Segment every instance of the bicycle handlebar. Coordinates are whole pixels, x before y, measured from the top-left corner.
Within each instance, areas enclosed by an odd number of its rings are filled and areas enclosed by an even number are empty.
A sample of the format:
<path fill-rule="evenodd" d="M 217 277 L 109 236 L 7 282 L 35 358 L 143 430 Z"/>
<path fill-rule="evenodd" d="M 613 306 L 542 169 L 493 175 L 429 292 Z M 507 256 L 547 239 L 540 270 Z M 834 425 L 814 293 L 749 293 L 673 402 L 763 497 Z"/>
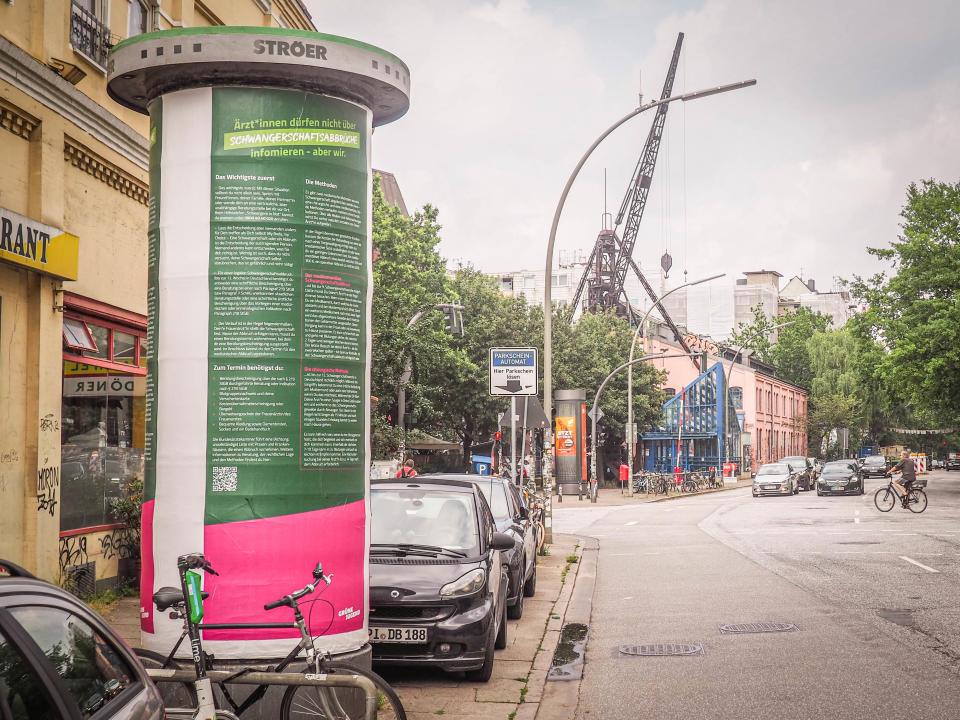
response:
<path fill-rule="evenodd" d="M 328 586 L 332 584 L 332 580 L 333 574 L 324 575 L 322 571 L 322 564 L 318 562 L 313 572 L 314 578 L 314 582 L 273 602 L 268 603 L 264 605 L 264 610 L 271 610 L 281 606 L 287 606 L 293 608 L 297 605 L 296 601 L 305 596 L 314 592 L 321 579 Z"/>

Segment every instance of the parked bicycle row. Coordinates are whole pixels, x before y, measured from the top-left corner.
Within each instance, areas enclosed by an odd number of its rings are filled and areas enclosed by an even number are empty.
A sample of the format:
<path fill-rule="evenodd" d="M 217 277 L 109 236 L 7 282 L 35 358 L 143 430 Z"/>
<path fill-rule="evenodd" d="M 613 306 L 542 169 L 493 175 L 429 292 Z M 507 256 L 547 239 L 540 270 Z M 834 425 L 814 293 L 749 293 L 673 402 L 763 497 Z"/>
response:
<path fill-rule="evenodd" d="M 671 473 L 659 472 L 645 472 L 635 473 L 633 479 L 633 493 L 648 493 L 654 495 L 661 494 L 665 495 L 681 493 L 695 493 L 707 490 L 723 487 L 723 479 L 715 471 L 694 471 Z"/>

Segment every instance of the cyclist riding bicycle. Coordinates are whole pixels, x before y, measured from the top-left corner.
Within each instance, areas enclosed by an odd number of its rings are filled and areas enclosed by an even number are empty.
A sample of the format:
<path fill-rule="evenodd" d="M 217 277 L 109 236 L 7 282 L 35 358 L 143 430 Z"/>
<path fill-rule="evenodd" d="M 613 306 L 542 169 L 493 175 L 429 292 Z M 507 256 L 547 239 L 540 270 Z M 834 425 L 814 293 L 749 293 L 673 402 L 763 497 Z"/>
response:
<path fill-rule="evenodd" d="M 906 451 L 902 451 L 900 462 L 892 468 L 886 473 L 887 478 L 895 472 L 900 472 L 902 485 L 895 480 L 892 482 L 903 494 L 903 504 L 905 508 L 907 505 L 911 488 L 916 479 L 916 473 L 915 464 Z"/>

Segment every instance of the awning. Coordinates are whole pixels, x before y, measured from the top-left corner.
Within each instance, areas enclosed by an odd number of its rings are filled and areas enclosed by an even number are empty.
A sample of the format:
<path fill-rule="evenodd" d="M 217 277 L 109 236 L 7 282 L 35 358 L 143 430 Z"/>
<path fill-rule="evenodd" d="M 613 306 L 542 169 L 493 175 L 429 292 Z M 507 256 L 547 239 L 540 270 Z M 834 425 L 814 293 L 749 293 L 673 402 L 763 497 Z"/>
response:
<path fill-rule="evenodd" d="M 405 443 L 406 449 L 425 450 L 449 450 L 462 451 L 462 445 L 440 439 L 419 430 L 413 430 L 407 436 Z"/>

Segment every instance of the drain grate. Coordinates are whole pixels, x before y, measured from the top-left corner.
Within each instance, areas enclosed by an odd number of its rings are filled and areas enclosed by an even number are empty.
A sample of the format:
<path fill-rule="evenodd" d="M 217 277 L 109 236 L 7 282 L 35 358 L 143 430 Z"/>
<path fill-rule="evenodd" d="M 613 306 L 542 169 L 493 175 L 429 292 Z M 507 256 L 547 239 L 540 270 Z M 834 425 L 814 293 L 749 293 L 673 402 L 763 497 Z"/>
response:
<path fill-rule="evenodd" d="M 799 628 L 793 623 L 779 622 L 760 622 L 756 623 L 723 624 L 718 627 L 722 634 L 739 634 L 758 633 L 787 632 L 798 631 Z"/>
<path fill-rule="evenodd" d="M 680 656 L 704 655 L 704 648 L 702 642 L 693 642 L 691 643 L 666 643 L 620 646 L 618 651 L 622 654 L 649 657 Z"/>

